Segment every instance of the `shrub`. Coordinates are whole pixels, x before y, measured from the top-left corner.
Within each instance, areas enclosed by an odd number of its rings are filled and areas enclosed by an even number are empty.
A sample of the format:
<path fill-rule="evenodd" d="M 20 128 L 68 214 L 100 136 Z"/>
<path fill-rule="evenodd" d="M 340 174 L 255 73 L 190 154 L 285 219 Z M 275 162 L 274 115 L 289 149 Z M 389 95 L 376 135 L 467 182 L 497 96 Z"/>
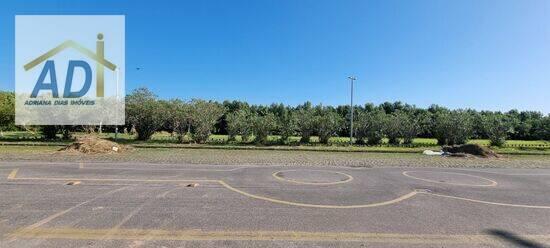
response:
<path fill-rule="evenodd" d="M 53 125 L 46 125 L 41 127 L 41 132 L 44 136 L 45 139 L 50 140 L 57 139 L 57 136 L 56 136 L 59 130 L 57 126 Z"/>
<path fill-rule="evenodd" d="M 62 134 L 62 139 L 67 140 L 72 139 L 73 137 L 71 133 L 72 126 L 64 125 L 66 126 L 60 126 L 59 128 Z"/>
<path fill-rule="evenodd" d="M 215 125 L 220 117 L 224 114 L 225 110 L 222 106 L 214 102 L 194 99 L 191 103 L 192 129 L 192 135 L 195 142 L 199 143 L 203 143 L 207 141 L 210 135 L 213 130 Z"/>
<path fill-rule="evenodd" d="M 155 94 L 145 88 L 138 88 L 126 97 L 126 110 L 127 120 L 135 129 L 138 135 L 137 140 L 149 140 L 156 130 L 160 128 L 163 123 L 163 112 Z"/>

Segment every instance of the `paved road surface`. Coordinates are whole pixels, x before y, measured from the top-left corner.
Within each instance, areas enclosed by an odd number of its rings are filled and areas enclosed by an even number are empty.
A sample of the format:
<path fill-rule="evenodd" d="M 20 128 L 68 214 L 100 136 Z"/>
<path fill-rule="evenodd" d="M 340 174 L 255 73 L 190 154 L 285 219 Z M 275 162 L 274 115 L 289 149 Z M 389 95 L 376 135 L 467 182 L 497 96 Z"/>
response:
<path fill-rule="evenodd" d="M 69 163 L 1 162 L 0 170 L 0 247 L 306 247 L 547 247 L 550 243 L 550 169 L 487 169 L 381 168 L 363 169 L 343 167 L 249 166 L 171 165 L 123 163 Z"/>

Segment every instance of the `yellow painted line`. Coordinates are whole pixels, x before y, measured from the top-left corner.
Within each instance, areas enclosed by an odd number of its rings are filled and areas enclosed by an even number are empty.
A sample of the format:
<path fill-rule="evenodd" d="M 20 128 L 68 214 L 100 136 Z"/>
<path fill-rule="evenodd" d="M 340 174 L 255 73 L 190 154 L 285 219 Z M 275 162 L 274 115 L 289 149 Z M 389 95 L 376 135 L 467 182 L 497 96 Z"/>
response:
<path fill-rule="evenodd" d="M 409 234 L 387 233 L 317 232 L 275 231 L 212 231 L 190 230 L 126 229 L 91 229 L 69 228 L 36 228 L 31 230 L 17 230 L 9 235 L 14 237 L 21 238 L 58 239 L 87 240 L 100 240 L 107 235 L 110 240 L 150 240 L 159 241 L 164 240 L 187 241 L 229 240 L 236 241 L 308 241 L 312 242 L 319 241 L 337 241 L 383 243 L 438 245 L 455 244 L 466 244 L 475 245 L 486 244 L 490 245 L 501 244 L 494 236 L 488 235 L 452 235 L 430 234 Z M 521 235 L 527 239 L 540 242 L 550 240 L 550 235 Z"/>
<path fill-rule="evenodd" d="M 20 230 L 26 232 L 31 232 L 35 229 L 69 212 L 81 206 L 89 203 L 102 197 L 104 197 L 125 189 L 129 186 L 125 186 L 127 187 L 122 187 L 99 195 L 89 200 L 80 203 L 74 206 L 64 210 L 60 211 L 41 220 Z M 13 242 L 16 238 L 16 236 L 9 235 L 10 239 L 9 238 L 8 242 Z"/>
<path fill-rule="evenodd" d="M 295 206 L 305 207 L 320 208 L 343 209 L 362 208 L 376 207 L 393 204 L 405 200 L 414 196 L 417 192 L 413 191 L 409 193 L 392 200 L 381 202 L 369 204 L 357 205 L 329 205 L 311 204 L 295 202 L 287 201 L 266 197 L 256 195 L 252 194 L 246 192 L 235 188 L 220 180 L 221 181 L 217 181 L 226 188 L 230 190 L 251 198 L 263 200 L 271 202 L 276 203 Z"/>
<path fill-rule="evenodd" d="M 447 198 L 467 201 L 477 203 L 487 204 L 501 206 L 516 207 L 540 209 L 550 209 L 550 206 L 527 205 L 521 204 L 514 204 L 493 202 L 467 198 L 419 191 L 414 191 L 391 200 L 369 204 L 351 205 L 336 205 L 312 204 L 288 201 L 252 194 L 238 189 L 231 186 L 222 180 L 200 179 L 105 179 L 101 178 L 97 179 L 83 178 L 75 179 L 77 178 L 16 178 L 17 169 L 14 169 L 10 175 L 13 173 L 13 177 L 7 179 L 18 180 L 27 180 L 66 181 L 70 180 L 79 181 L 94 181 L 137 182 L 203 182 L 218 183 L 227 189 L 245 196 L 255 199 L 267 201 L 275 203 L 293 206 L 317 208 L 338 209 L 343 209 L 366 208 L 385 206 L 397 203 L 413 197 L 418 193 Z"/>
<path fill-rule="evenodd" d="M 228 169 L 220 169 L 212 168 L 214 169 L 204 168 L 152 168 L 150 169 L 146 168 L 112 167 L 101 167 L 102 165 L 109 164 L 113 164 L 108 162 L 93 162 L 88 164 L 93 166 L 89 168 L 85 167 L 82 165 L 83 168 L 90 169 L 123 170 L 134 170 L 155 171 L 159 170 L 164 171 L 186 171 L 190 170 L 203 171 L 210 171 L 229 172 L 239 170 L 241 169 L 254 168 L 280 167 L 280 165 L 263 165 L 259 166 L 255 165 L 245 166 L 236 166 L 236 168 Z M 80 168 L 80 162 L 43 162 L 30 161 L 26 162 L 0 162 L 0 165 L 5 165 L 30 166 L 34 165 L 60 167 L 71 167 L 77 165 L 77 163 Z M 158 165 L 165 166 L 181 166 L 181 164 L 172 164 L 144 163 L 148 166 L 154 166 Z M 233 165 L 210 165 L 213 167 L 233 167 Z M 351 168 L 345 168 L 348 169 L 353 169 Z"/>
<path fill-rule="evenodd" d="M 402 174 L 407 177 L 415 179 L 433 183 L 445 184 L 461 186 L 465 186 L 484 187 L 493 187 L 499 184 L 495 181 L 484 177 L 473 175 L 461 173 L 452 172 L 432 171 L 404 171 Z M 443 182 L 417 177 L 410 175 L 410 173 L 414 173 L 415 172 L 430 172 L 437 173 L 450 174 L 463 175 L 480 179 L 484 180 L 489 182 L 489 184 L 467 184 L 457 183 Z"/>
<path fill-rule="evenodd" d="M 550 206 L 530 205 L 516 204 L 502 203 L 486 201 L 467 198 L 462 197 L 452 196 L 440 194 L 425 192 L 417 192 L 420 193 L 435 196 L 466 201 L 485 204 L 501 206 L 516 207 L 528 208 L 539 209 L 550 209 Z"/>
<path fill-rule="evenodd" d="M 174 188 L 170 190 L 169 190 L 157 195 L 156 197 L 159 198 L 165 198 L 168 194 L 173 192 L 174 191 L 181 189 L 184 186 L 180 185 L 178 186 L 177 186 Z"/>
<path fill-rule="evenodd" d="M 79 169 L 83 169 L 84 167 L 84 163 L 80 162 L 79 165 Z"/>
<path fill-rule="evenodd" d="M 151 169 L 141 168 L 127 168 L 121 167 L 117 168 L 107 167 L 80 167 L 80 169 L 99 170 L 118 170 L 139 171 L 196 171 L 217 172 L 229 172 L 238 170 L 240 169 L 249 168 L 251 167 L 242 167 L 230 169 L 210 169 L 188 168 L 173 169 L 165 168 L 155 168 Z"/>
<path fill-rule="evenodd" d="M 25 229 L 27 230 L 36 228 L 45 224 L 52 220 L 61 216 L 81 206 L 89 203 L 95 200 L 115 193 L 122 190 L 126 189 L 128 186 L 126 187 L 122 187 L 99 195 L 89 200 L 80 203 L 74 206 L 62 211 L 56 213 L 44 219 L 29 226 L 24 228 Z"/>
<path fill-rule="evenodd" d="M 122 226 L 126 223 L 133 217 L 136 215 L 146 206 L 156 202 L 159 197 L 160 198 L 163 198 L 169 193 L 182 188 L 178 186 L 172 189 L 168 190 L 167 190 L 160 194 L 156 196 L 157 199 L 150 199 L 134 209 L 113 227 L 108 232 L 108 233 L 104 235 L 101 239 L 102 240 L 110 239 L 110 237 L 116 234 L 117 230 L 120 230 Z"/>
<path fill-rule="evenodd" d="M 494 174 L 508 176 L 550 176 L 550 173 L 508 173 L 494 172 L 482 170 L 464 169 L 454 169 L 456 170 L 463 171 L 467 171 L 483 173 Z M 525 169 L 528 170 L 530 169 Z"/>
<path fill-rule="evenodd" d="M 8 178 L 14 180 L 33 180 L 56 181 L 89 181 L 112 182 L 148 182 L 152 183 L 163 182 L 208 182 L 217 183 L 219 180 L 203 179 L 129 179 L 123 178 L 119 179 L 111 178 L 47 178 L 25 177 L 18 178 Z"/>
<path fill-rule="evenodd" d="M 15 179 L 17 173 L 19 169 L 17 168 L 15 169 L 13 169 L 8 176 L 7 179 Z"/>
<path fill-rule="evenodd" d="M 279 173 L 295 171 L 300 171 L 298 170 L 287 170 L 277 171 L 272 174 L 272 176 L 278 180 L 282 181 L 291 182 L 296 184 L 313 185 L 330 185 L 341 184 L 349 182 L 353 180 L 353 178 L 351 175 L 344 173 L 335 171 L 323 170 L 311 170 L 305 169 L 303 170 L 311 171 L 328 172 L 342 175 L 348 178 L 345 179 L 347 180 L 332 182 L 307 182 L 290 179 L 283 178 L 278 175 Z"/>
<path fill-rule="evenodd" d="M 268 201 L 275 203 L 296 206 L 318 208 L 344 209 L 378 207 L 393 204 L 405 200 L 414 196 L 418 192 L 414 191 L 397 198 L 387 201 L 375 203 L 358 205 L 332 205 L 312 204 L 295 202 L 276 199 L 252 194 L 233 187 L 221 180 L 199 179 L 127 179 L 115 179 L 93 178 L 95 179 L 87 178 L 14 178 L 11 180 L 34 180 L 57 181 L 93 181 L 136 182 L 203 182 L 218 183 L 227 189 L 251 198 Z"/>

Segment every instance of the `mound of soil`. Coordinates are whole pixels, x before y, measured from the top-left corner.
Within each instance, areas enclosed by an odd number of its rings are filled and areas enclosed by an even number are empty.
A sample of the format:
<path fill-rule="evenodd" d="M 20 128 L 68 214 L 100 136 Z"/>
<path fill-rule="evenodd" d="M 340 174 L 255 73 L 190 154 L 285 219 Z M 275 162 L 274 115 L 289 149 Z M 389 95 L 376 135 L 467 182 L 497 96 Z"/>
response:
<path fill-rule="evenodd" d="M 467 157 L 467 155 L 472 155 L 485 158 L 495 157 L 499 157 L 499 155 L 487 147 L 482 146 L 475 144 L 464 144 L 466 145 L 450 146 L 444 146 L 441 150 L 450 156 L 461 157 Z"/>
<path fill-rule="evenodd" d="M 83 137 L 78 137 L 76 141 L 66 147 L 61 149 L 60 151 L 75 152 L 90 154 L 120 153 L 127 149 L 120 144 L 107 140 L 98 138 L 94 136 L 81 136 Z"/>

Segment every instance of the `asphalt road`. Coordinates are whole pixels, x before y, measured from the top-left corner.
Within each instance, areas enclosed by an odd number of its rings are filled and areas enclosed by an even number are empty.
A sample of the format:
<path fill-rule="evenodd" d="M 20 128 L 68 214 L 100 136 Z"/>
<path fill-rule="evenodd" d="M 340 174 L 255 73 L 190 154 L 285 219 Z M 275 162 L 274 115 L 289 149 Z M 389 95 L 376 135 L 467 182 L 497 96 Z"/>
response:
<path fill-rule="evenodd" d="M 0 247 L 546 247 L 550 245 L 550 169 L 450 169 L 428 168 L 359 168 L 337 167 L 173 165 L 124 163 L 69 163 L 1 162 L 0 169 Z"/>

